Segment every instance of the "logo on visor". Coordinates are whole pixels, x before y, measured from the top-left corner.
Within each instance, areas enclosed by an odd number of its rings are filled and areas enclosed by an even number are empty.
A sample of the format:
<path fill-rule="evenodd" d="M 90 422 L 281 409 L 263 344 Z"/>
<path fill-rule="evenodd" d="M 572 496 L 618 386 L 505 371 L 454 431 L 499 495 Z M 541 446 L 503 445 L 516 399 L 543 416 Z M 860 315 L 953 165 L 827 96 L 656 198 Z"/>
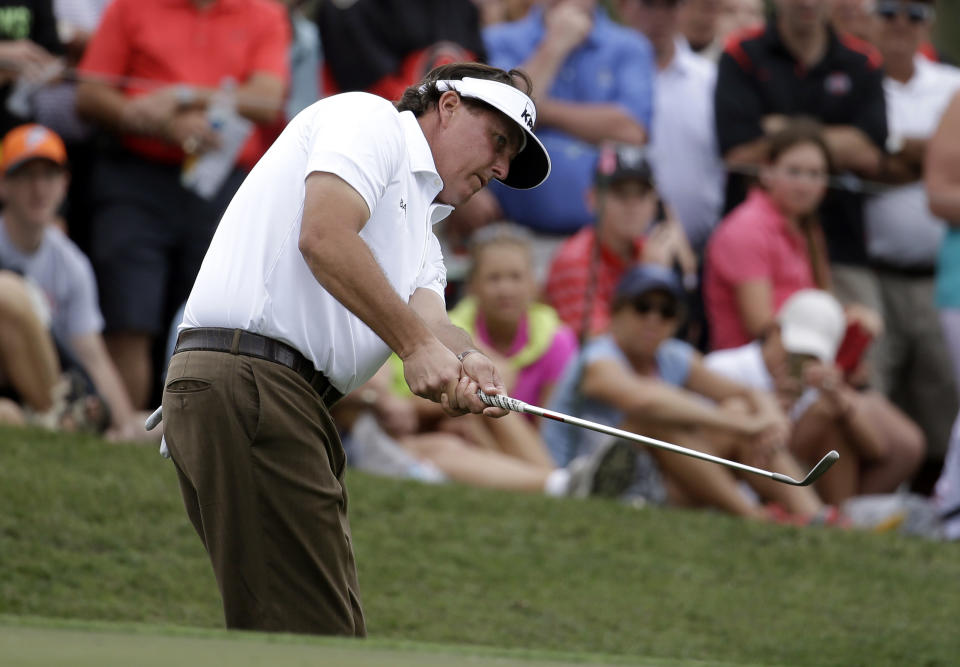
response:
<path fill-rule="evenodd" d="M 533 116 L 532 111 L 528 103 L 521 115 L 521 119 L 526 125 L 531 132 L 534 126 Z"/>

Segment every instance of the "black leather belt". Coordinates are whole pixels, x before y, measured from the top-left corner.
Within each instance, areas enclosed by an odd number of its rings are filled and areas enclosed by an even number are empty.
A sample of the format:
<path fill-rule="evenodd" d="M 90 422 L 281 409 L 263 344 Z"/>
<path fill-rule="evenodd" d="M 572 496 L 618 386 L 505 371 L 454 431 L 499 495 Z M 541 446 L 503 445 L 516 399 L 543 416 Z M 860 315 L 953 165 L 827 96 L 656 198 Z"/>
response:
<path fill-rule="evenodd" d="M 179 334 L 174 353 L 190 351 L 212 351 L 243 355 L 278 363 L 292 370 L 305 380 L 317 393 L 326 406 L 330 407 L 343 396 L 329 381 L 324 374 L 316 370 L 311 362 L 292 346 L 271 338 L 239 329 L 215 328 L 193 328 L 184 330 Z"/>
<path fill-rule="evenodd" d="M 889 274 L 906 278 L 931 278 L 935 276 L 936 272 L 936 267 L 932 265 L 924 265 L 902 266 L 878 260 L 874 260 L 870 262 L 871 268 L 878 272 Z"/>

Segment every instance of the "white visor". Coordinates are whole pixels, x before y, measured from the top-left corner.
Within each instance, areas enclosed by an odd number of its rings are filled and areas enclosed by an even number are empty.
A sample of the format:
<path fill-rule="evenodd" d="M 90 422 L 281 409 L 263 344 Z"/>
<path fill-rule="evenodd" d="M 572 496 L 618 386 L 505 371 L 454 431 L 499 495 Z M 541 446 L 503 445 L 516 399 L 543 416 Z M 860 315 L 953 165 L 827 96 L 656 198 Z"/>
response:
<path fill-rule="evenodd" d="M 523 131 L 523 140 L 520 151 L 511 162 L 507 178 L 502 180 L 505 185 L 518 189 L 527 189 L 535 187 L 545 181 L 551 170 L 550 158 L 545 148 L 533 131 L 536 121 L 536 108 L 532 100 L 524 93 L 511 85 L 491 80 L 468 77 L 461 80 L 436 80 L 437 89 L 442 92 L 454 90 L 462 96 L 480 100 L 500 111 L 517 124 Z"/>

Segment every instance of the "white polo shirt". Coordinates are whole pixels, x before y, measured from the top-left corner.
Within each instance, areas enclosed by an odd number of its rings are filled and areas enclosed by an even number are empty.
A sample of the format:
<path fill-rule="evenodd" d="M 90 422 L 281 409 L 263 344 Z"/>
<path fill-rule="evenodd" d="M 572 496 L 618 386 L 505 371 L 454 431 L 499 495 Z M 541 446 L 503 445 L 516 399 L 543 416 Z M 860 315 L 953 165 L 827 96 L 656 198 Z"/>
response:
<path fill-rule="evenodd" d="M 938 253 L 946 228 L 946 223 L 930 213 L 923 181 L 918 181 L 888 190 L 882 194 L 871 197 L 866 201 L 864 211 L 867 234 L 867 245 L 870 258 L 905 268 L 922 267 L 931 269 L 935 266 Z M 906 84 L 885 76 L 883 83 L 885 95 L 889 133 L 907 138 L 928 138 L 932 136 L 953 94 L 960 89 L 960 69 L 931 61 L 920 55 L 914 57 L 915 74 Z"/>
<path fill-rule="evenodd" d="M 694 53 L 685 40 L 677 39 L 674 57 L 667 67 L 657 71 L 655 82 L 654 113 L 651 133 L 650 154 L 658 190 L 663 198 L 675 211 L 693 247 L 698 253 L 702 252 L 711 233 L 721 216 L 725 179 L 724 166 L 719 154 L 714 126 L 714 92 L 717 68 L 716 64 Z"/>
<path fill-rule="evenodd" d="M 443 185 L 435 167 L 431 150 L 413 113 L 399 113 L 389 101 L 366 93 L 347 93 L 320 100 L 297 115 L 250 173 L 228 206 L 210 245 L 189 298 L 180 330 L 197 327 L 239 328 L 284 341 L 297 349 L 344 394 L 368 380 L 389 356 L 390 348 L 366 325 L 318 284 L 298 248 L 305 193 L 305 178 L 315 171 L 334 173 L 351 185 L 364 199 L 372 215 L 360 233 L 399 296 L 407 302 L 417 288 L 430 288 L 442 297 L 447 279 L 440 248 L 431 226 L 451 213 L 452 207 L 433 202 Z"/>

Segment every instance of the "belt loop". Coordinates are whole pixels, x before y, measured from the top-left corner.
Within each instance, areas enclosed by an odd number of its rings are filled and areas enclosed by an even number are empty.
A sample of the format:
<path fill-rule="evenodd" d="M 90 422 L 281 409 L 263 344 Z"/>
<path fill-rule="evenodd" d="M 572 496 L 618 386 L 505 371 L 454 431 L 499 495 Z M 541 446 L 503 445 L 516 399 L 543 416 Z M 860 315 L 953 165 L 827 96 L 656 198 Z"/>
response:
<path fill-rule="evenodd" d="M 239 351 L 240 339 L 242 330 L 238 328 L 233 331 L 233 338 L 230 350 L 230 353 L 234 355 L 238 355 Z"/>

